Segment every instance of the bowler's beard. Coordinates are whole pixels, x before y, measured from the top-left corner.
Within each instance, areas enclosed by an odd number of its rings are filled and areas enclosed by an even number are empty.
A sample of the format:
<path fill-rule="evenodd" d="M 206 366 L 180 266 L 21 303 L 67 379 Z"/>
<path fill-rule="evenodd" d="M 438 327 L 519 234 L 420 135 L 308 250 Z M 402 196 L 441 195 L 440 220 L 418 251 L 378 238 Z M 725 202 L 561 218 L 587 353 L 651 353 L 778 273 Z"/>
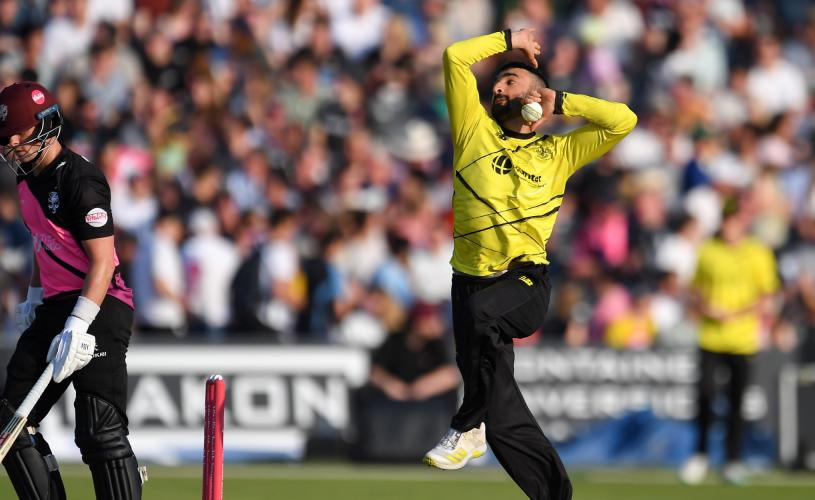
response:
<path fill-rule="evenodd" d="M 522 104 L 521 97 L 511 99 L 503 100 L 506 96 L 500 96 L 502 98 L 498 101 L 499 96 L 493 96 L 491 114 L 494 120 L 501 124 L 503 124 L 515 118 L 520 116 Z"/>

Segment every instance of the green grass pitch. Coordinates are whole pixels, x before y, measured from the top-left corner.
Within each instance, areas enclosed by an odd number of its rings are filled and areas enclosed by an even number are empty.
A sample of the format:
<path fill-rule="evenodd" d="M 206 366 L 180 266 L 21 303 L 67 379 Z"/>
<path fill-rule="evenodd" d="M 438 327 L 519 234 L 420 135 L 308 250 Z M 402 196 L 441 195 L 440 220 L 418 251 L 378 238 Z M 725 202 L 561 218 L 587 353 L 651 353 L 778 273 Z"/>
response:
<path fill-rule="evenodd" d="M 450 472 L 433 470 L 422 466 L 357 466 L 345 464 L 295 465 L 268 464 L 230 465 L 225 468 L 224 498 L 228 500 L 426 500 L 432 498 L 450 500 L 524 500 L 524 496 L 499 468 L 473 468 Z M 815 500 L 815 474 L 764 473 L 755 476 L 750 486 L 736 487 L 723 484 L 713 475 L 704 485 L 692 487 L 679 484 L 671 471 L 663 470 L 625 470 L 572 471 L 576 500 Z M 199 500 L 201 496 L 201 472 L 199 466 L 169 467 L 149 466 L 150 480 L 145 486 L 143 499 L 148 500 Z M 69 499 L 93 499 L 89 471 L 82 465 L 69 465 L 62 468 Z M 0 499 L 14 498 L 13 491 L 4 473 L 0 473 Z"/>

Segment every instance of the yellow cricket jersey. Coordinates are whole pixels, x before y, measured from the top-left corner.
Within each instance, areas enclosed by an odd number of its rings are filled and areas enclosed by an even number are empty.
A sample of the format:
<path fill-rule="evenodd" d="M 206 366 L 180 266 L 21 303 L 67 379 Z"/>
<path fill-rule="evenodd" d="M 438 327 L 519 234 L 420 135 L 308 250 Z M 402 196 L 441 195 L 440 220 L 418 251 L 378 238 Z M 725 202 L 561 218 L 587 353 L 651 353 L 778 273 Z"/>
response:
<path fill-rule="evenodd" d="M 638 118 L 626 105 L 577 94 L 557 93 L 555 112 L 586 119 L 589 123 L 565 135 L 518 134 L 504 129 L 489 116 L 481 104 L 476 81 L 469 67 L 482 59 L 508 50 L 509 36 L 499 32 L 455 43 L 446 49 L 443 56 L 446 96 L 454 145 L 454 252 L 450 263 L 457 271 L 476 276 L 487 276 L 506 269 L 514 259 L 537 263 L 548 263 L 545 246 L 551 234 L 569 177 L 579 168 L 605 154 L 634 128 Z"/>
<path fill-rule="evenodd" d="M 702 298 L 712 306 L 725 312 L 733 312 L 746 309 L 755 304 L 764 296 L 775 292 L 779 287 L 774 256 L 770 249 L 755 239 L 748 238 L 735 245 L 730 245 L 716 238 L 705 243 L 700 250 L 697 268 L 692 284 Z M 715 352 L 746 355 L 754 354 L 759 349 L 759 313 L 750 312 L 722 321 L 702 317 L 699 327 L 699 344 L 703 349 Z"/>

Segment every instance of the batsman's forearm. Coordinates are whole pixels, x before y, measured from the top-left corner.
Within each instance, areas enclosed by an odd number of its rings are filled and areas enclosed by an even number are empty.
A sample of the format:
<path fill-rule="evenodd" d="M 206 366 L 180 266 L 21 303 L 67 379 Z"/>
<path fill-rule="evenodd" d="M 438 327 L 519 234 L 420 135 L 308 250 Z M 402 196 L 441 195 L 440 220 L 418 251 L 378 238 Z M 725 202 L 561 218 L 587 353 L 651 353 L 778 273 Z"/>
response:
<path fill-rule="evenodd" d="M 112 260 L 96 260 L 92 259 L 84 283 L 81 295 L 101 306 L 111 282 L 114 270 L 114 265 Z"/>

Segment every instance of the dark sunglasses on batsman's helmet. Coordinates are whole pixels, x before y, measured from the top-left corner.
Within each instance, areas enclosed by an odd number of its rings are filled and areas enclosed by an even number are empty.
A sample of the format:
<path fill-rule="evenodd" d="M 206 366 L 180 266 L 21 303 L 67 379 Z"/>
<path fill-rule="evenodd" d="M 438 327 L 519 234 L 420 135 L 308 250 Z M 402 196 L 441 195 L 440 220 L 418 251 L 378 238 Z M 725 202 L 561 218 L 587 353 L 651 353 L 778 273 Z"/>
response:
<path fill-rule="evenodd" d="M 26 176 L 36 168 L 44 154 L 57 141 L 50 138 L 58 138 L 62 128 L 63 122 L 57 102 L 46 88 L 35 82 L 17 82 L 0 91 L 0 159 L 13 170 L 16 176 Z M 33 128 L 33 132 L 12 146 L 9 145 L 11 138 Z"/>

